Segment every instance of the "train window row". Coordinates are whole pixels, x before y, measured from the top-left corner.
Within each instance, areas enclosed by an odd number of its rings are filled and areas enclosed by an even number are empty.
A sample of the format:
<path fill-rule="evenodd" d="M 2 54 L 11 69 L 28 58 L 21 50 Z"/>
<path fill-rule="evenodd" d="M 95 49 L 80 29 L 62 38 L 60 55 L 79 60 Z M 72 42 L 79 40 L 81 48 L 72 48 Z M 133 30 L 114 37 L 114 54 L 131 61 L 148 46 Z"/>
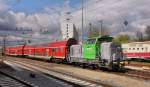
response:
<path fill-rule="evenodd" d="M 52 52 L 57 53 L 63 53 L 64 51 L 64 49 L 62 48 L 55 48 L 51 49 Z M 50 49 L 45 49 L 47 50 L 42 52 L 44 53 L 36 51 L 35 54 L 36 55 L 46 55 L 46 57 L 49 53 Z M 31 50 L 30 51 L 31 53 Z"/>
<path fill-rule="evenodd" d="M 48 55 L 50 50 L 55 53 L 64 53 L 64 48 L 53 48 L 51 49 L 46 49 L 45 51 L 41 51 L 37 50 L 33 51 L 28 49 L 29 50 L 24 50 L 24 53 L 30 53 L 32 55 L 43 55 L 47 56 Z M 13 52 L 9 51 L 11 53 L 17 53 L 15 52 L 19 53 L 22 52 L 22 49 L 18 49 L 20 50 L 12 51 Z M 34 54 L 34 52 L 35 52 L 35 53 Z"/>
<path fill-rule="evenodd" d="M 63 53 L 64 52 L 63 48 L 54 48 L 52 49 L 54 53 L 55 51 L 56 53 L 59 52 Z"/>
<path fill-rule="evenodd" d="M 148 50 L 147 46 L 146 48 L 124 48 L 124 50 L 125 50 L 134 51 L 132 50 L 139 51 L 148 51 Z"/>

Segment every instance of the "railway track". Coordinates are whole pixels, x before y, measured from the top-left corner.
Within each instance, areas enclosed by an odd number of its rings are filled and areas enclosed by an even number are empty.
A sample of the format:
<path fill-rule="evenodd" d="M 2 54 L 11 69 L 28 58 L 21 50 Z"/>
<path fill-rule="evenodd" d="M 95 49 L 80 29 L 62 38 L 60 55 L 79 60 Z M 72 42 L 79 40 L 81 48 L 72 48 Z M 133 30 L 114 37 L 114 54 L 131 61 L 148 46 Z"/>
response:
<path fill-rule="evenodd" d="M 103 72 L 115 74 L 123 76 L 126 76 L 133 77 L 141 79 L 150 80 L 150 70 L 143 70 L 145 71 L 140 70 L 128 69 L 123 73 L 121 72 L 114 72 L 104 71 Z M 42 63 L 43 66 L 46 67 L 44 66 L 50 67 L 48 65 L 40 61 L 36 61 L 28 59 L 26 61 L 38 62 L 38 63 L 34 63 L 37 64 Z M 59 72 L 56 70 L 50 69 L 56 72 Z M 96 71 L 103 71 L 101 70 L 97 69 Z M 90 70 L 92 69 L 86 68 Z M 64 72 L 60 72 L 58 73 L 62 73 Z M 66 67 L 66 65 L 63 66 Z M 17 61 L 19 60 L 14 60 Z M 25 61 L 21 61 L 24 62 L 25 62 Z M 62 65 L 63 65 L 63 64 L 62 63 Z M 42 66 L 42 68 L 43 68 L 43 67 Z"/>
<path fill-rule="evenodd" d="M 45 74 L 46 75 L 57 78 L 58 79 L 72 83 L 80 85 L 82 87 L 112 87 L 110 86 L 105 84 L 101 84 L 98 82 L 92 81 L 87 78 L 82 78 L 82 76 L 74 76 L 70 73 L 68 73 L 61 71 L 56 70 L 49 68 L 49 66 L 43 63 L 44 64 L 35 63 L 34 64 L 32 59 L 29 63 L 29 60 L 27 59 L 26 61 L 22 61 L 14 60 L 16 61 L 9 59 L 6 60 L 12 63 L 17 64 L 18 64 L 24 67 L 25 68 L 35 71 L 41 72 Z M 77 87 L 79 87 L 78 85 Z"/>
<path fill-rule="evenodd" d="M 147 80 L 150 80 L 150 71 L 146 71 L 136 70 L 127 70 L 129 71 L 125 73 L 125 75 L 133 77 L 140 78 Z"/>
<path fill-rule="evenodd" d="M 32 84 L 27 83 L 22 80 L 19 80 L 18 77 L 14 77 L 10 75 L 5 73 L 2 71 L 0 71 L 0 87 L 38 87 L 36 86 L 35 86 Z"/>
<path fill-rule="evenodd" d="M 145 71 L 131 70 L 126 71 L 128 72 L 122 73 L 116 72 L 118 73 L 114 72 L 104 71 L 103 72 L 115 74 L 123 76 L 133 77 L 137 78 L 142 79 L 150 80 L 150 74 L 148 70 L 147 72 Z M 61 71 L 60 73 L 60 71 L 48 68 L 46 68 L 50 66 L 48 64 L 44 62 L 38 61 L 27 59 L 22 59 L 24 60 L 20 59 L 22 60 L 15 59 L 12 60 L 14 61 L 20 61 L 21 64 L 21 62 L 26 63 L 30 65 L 32 65 L 46 69 L 50 71 L 52 71 L 63 74 L 64 75 L 71 76 L 72 78 L 72 73 L 68 73 Z M 97 82 L 89 80 L 86 79 L 87 82 L 84 83 L 90 84 L 91 84 L 91 83 L 95 85 L 96 84 L 97 86 Z M 86 80 L 80 77 L 81 76 L 77 76 L 75 77 L 79 79 L 76 80 L 81 79 L 78 81 Z M 54 67 L 58 65 L 59 66 L 58 64 L 54 64 L 54 66 L 52 63 L 51 67 Z M 65 67 L 68 65 L 60 64 Z M 95 70 L 99 72 L 100 71 L 102 70 Z M 9 59 L 9 61 L 13 61 L 11 60 L 13 59 Z M 89 70 L 91 70 L 90 68 Z M 78 82 L 77 84 L 79 84 Z"/>

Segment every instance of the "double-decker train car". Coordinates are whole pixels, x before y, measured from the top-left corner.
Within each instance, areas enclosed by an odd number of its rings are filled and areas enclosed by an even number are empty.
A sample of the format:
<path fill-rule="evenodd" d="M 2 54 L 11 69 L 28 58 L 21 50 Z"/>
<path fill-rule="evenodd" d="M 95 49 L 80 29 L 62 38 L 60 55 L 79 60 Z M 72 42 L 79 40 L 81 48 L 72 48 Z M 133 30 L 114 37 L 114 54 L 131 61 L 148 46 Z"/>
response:
<path fill-rule="evenodd" d="M 7 47 L 5 50 L 5 54 L 7 55 L 16 56 L 17 55 L 17 51 L 16 47 Z"/>
<path fill-rule="evenodd" d="M 150 41 L 147 41 L 143 42 L 134 42 L 123 44 L 122 43 L 123 52 L 127 59 L 150 59 Z"/>
<path fill-rule="evenodd" d="M 67 60 L 68 57 L 67 57 L 70 52 L 69 53 L 70 49 L 69 49 L 71 45 L 77 44 L 76 40 L 74 39 L 68 39 L 70 40 L 58 41 L 52 42 L 45 44 L 35 45 L 31 46 L 34 48 L 29 51 L 31 51 L 31 55 L 29 55 L 30 57 L 43 58 L 50 60 L 57 59 L 63 60 Z"/>
<path fill-rule="evenodd" d="M 70 51 L 70 46 L 73 45 L 77 44 L 77 41 L 74 39 L 68 39 L 70 40 L 57 41 L 44 44 L 40 44 L 28 45 L 18 46 L 14 47 L 10 47 L 6 48 L 6 53 L 7 55 L 11 55 L 20 56 L 20 55 L 32 57 L 37 58 L 41 58 L 51 60 L 56 59 L 63 60 L 67 61 L 69 59 L 67 59 L 69 55 Z"/>
<path fill-rule="evenodd" d="M 30 54 L 30 50 L 32 47 L 33 46 L 23 45 L 18 45 L 20 46 L 7 47 L 5 50 L 5 54 L 7 55 L 18 56 L 29 55 Z"/>

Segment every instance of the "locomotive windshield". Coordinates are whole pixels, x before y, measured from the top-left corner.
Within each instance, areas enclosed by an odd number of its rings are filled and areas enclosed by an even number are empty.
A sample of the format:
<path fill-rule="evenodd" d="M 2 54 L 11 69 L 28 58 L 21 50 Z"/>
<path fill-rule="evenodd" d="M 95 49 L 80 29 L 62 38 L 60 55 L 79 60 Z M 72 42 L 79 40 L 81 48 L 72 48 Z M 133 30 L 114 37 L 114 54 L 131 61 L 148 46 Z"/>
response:
<path fill-rule="evenodd" d="M 95 44 L 96 40 L 97 39 L 88 39 L 86 43 L 89 44 Z"/>

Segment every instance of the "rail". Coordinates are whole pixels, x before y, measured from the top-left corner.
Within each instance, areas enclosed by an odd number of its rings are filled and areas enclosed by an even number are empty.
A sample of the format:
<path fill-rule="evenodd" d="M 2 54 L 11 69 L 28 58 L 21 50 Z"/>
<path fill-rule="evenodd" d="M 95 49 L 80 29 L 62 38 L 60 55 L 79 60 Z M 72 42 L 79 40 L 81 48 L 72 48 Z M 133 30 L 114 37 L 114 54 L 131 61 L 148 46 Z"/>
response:
<path fill-rule="evenodd" d="M 0 87 L 7 87 L 5 86 L 10 87 L 38 87 L 34 85 L 33 84 L 26 82 L 20 79 L 18 78 L 20 77 L 12 76 L 10 75 L 5 72 L 1 71 L 0 72 L 0 77 L 1 75 L 0 82 Z"/>
<path fill-rule="evenodd" d="M 106 84 L 102 84 L 99 82 L 94 81 L 90 80 L 87 78 L 82 78 L 82 76 L 77 76 L 70 74 L 72 73 L 67 73 L 65 72 L 52 69 L 48 68 L 48 65 L 47 67 L 44 65 L 40 64 L 32 63 L 32 61 L 28 62 L 30 61 L 16 61 L 18 60 L 13 61 L 9 59 L 8 61 L 21 65 L 22 65 L 31 69 L 35 71 L 36 70 L 40 71 L 42 71 L 46 70 L 46 72 L 50 72 L 50 74 L 45 73 L 46 75 L 50 75 L 58 78 L 62 80 L 63 79 L 68 82 L 75 83 L 73 84 L 78 84 L 82 86 L 95 87 L 104 87 L 102 86 L 107 87 L 112 87 Z M 40 68 L 42 70 L 39 70 L 37 69 Z M 38 67 L 38 68 L 36 68 L 36 69 L 34 68 L 37 67 Z"/>

